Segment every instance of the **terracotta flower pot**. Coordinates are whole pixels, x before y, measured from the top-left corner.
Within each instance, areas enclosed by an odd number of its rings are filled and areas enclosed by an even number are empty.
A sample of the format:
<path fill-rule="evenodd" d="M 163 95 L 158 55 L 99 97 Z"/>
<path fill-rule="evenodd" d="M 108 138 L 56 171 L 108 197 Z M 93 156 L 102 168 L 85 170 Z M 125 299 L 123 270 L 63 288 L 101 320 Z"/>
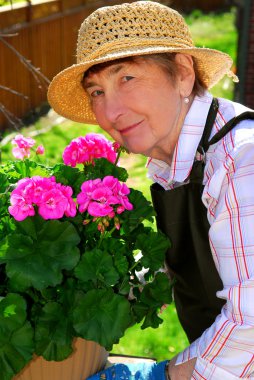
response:
<path fill-rule="evenodd" d="M 97 372 L 104 367 L 109 353 L 97 343 L 79 338 L 74 340 L 74 352 L 70 357 L 61 362 L 47 361 L 41 357 L 35 357 L 18 375 L 13 378 L 13 380 L 84 380 L 89 376 Z"/>

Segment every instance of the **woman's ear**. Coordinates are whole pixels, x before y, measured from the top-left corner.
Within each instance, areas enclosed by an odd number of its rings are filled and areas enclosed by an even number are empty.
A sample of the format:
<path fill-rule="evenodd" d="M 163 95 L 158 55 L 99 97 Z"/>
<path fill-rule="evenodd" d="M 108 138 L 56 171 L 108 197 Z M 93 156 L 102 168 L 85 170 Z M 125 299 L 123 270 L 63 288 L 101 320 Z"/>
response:
<path fill-rule="evenodd" d="M 180 94 L 183 97 L 187 97 L 191 95 L 195 80 L 195 73 L 193 65 L 193 60 L 191 56 L 191 55 L 184 54 L 180 53 L 176 53 L 175 61 L 178 67 L 178 83 Z"/>

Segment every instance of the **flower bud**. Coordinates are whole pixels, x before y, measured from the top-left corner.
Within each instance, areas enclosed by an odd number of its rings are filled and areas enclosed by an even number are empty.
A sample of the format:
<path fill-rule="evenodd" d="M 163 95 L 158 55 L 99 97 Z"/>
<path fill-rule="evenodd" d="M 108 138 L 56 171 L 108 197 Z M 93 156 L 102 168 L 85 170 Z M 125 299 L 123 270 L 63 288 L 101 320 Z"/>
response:
<path fill-rule="evenodd" d="M 115 212 L 113 211 L 109 213 L 108 216 L 110 218 L 114 218 L 115 214 Z"/>
<path fill-rule="evenodd" d="M 105 227 L 108 227 L 109 226 L 109 222 L 107 218 L 106 217 L 102 219 L 102 222 Z"/>
<path fill-rule="evenodd" d="M 116 216 L 114 219 L 114 224 L 117 230 L 121 229 L 120 228 L 120 222 L 118 218 Z"/>
<path fill-rule="evenodd" d="M 43 145 L 39 145 L 36 150 L 36 154 L 39 155 L 43 155 L 45 153 L 45 149 L 44 149 Z"/>
<path fill-rule="evenodd" d="M 121 147 L 121 146 L 118 142 L 114 142 L 113 144 L 113 148 L 115 152 L 118 152 Z"/>
<path fill-rule="evenodd" d="M 102 233 L 106 232 L 105 231 L 105 227 L 100 221 L 97 226 L 97 229 Z"/>

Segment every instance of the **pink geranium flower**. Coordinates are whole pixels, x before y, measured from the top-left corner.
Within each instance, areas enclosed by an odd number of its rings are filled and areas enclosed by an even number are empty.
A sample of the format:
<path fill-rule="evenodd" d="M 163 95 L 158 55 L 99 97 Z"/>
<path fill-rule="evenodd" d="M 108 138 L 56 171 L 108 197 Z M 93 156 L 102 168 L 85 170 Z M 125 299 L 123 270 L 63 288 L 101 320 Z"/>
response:
<path fill-rule="evenodd" d="M 15 145 L 16 145 L 20 148 L 30 148 L 34 146 L 35 144 L 35 140 L 29 137 L 25 137 L 21 134 L 17 134 L 13 140 L 12 139 L 12 144 Z"/>
<path fill-rule="evenodd" d="M 22 160 L 27 157 L 28 159 L 30 156 L 30 149 L 28 148 L 23 148 L 15 147 L 12 149 L 12 153 L 15 158 L 18 159 Z"/>
<path fill-rule="evenodd" d="M 24 220 L 26 217 L 34 215 L 34 206 L 38 206 L 38 213 L 45 219 L 57 219 L 61 218 L 65 215 L 68 217 L 74 217 L 76 214 L 76 205 L 72 197 L 72 191 L 71 187 L 60 184 L 55 181 L 55 177 L 45 178 L 39 176 L 35 176 L 30 178 L 25 178 L 19 181 L 18 181 L 16 189 L 11 194 L 11 205 L 9 209 L 10 214 L 17 220 Z"/>
<path fill-rule="evenodd" d="M 85 162 L 85 154 L 83 150 L 83 146 L 81 138 L 79 138 L 72 140 L 72 141 L 65 149 L 63 153 L 63 160 L 65 164 L 74 167 L 79 163 Z M 87 154 L 87 158 L 88 160 L 88 156 Z"/>
<path fill-rule="evenodd" d="M 93 216 L 98 217 L 100 217 L 107 216 L 113 212 L 113 208 L 112 205 L 118 203 L 118 199 L 113 195 L 112 191 L 101 183 L 99 188 L 95 189 L 92 194 L 91 200 L 88 206 L 88 213 Z"/>
<path fill-rule="evenodd" d="M 74 167 L 78 164 L 82 164 L 93 163 L 95 158 L 105 158 L 114 163 L 117 156 L 112 143 L 106 139 L 103 135 L 99 134 L 91 133 L 84 137 L 80 137 L 71 141 L 71 142 L 65 149 L 63 153 L 63 160 L 65 164 Z"/>
<path fill-rule="evenodd" d="M 58 187 L 67 201 L 67 206 L 65 210 L 65 215 L 68 217 L 74 217 L 76 214 L 77 209 L 76 208 L 76 204 L 72 198 L 73 192 L 72 188 L 69 186 L 64 186 L 60 184 L 57 184 Z"/>
<path fill-rule="evenodd" d="M 77 202 L 79 205 L 79 211 L 83 212 L 87 211 L 91 216 L 98 218 L 103 217 L 114 218 L 116 212 L 119 214 L 127 210 L 133 209 L 133 205 L 129 202 L 128 197 L 130 190 L 125 184 L 121 184 L 118 179 L 112 176 L 106 176 L 103 180 L 99 179 L 94 180 L 90 180 L 83 183 L 81 187 L 81 193 L 78 194 L 77 198 Z"/>
<path fill-rule="evenodd" d="M 100 217 L 108 216 L 113 210 L 113 208 L 105 202 L 106 203 L 96 202 L 90 202 L 88 206 L 88 212 L 91 216 Z"/>
<path fill-rule="evenodd" d="M 66 209 L 67 209 L 68 203 L 67 199 L 60 190 L 56 188 L 52 188 L 52 189 L 42 194 L 42 197 L 40 203 L 38 204 L 39 208 L 38 209 L 38 213 L 45 219 L 59 219 L 63 217 Z"/>
<path fill-rule="evenodd" d="M 125 208 L 123 209 L 131 210 L 133 209 L 133 205 L 129 202 L 128 196 L 130 192 L 130 190 L 125 183 L 121 184 L 119 182 L 118 187 L 118 195 L 121 205 Z"/>
<path fill-rule="evenodd" d="M 19 194 L 27 198 L 29 195 L 30 197 L 33 190 L 33 182 L 30 177 L 25 177 L 18 181 L 16 187 L 12 192 L 12 194 Z"/>
<path fill-rule="evenodd" d="M 80 206 L 79 205 L 79 210 L 80 212 L 84 212 L 86 211 L 90 201 L 92 200 L 92 194 L 97 185 L 99 185 L 101 182 L 100 178 L 95 180 L 89 180 L 84 182 L 81 187 L 81 193 L 78 194 L 77 198 L 77 202 Z"/>
<path fill-rule="evenodd" d="M 15 136 L 16 137 L 12 140 L 12 144 L 15 145 L 15 146 L 12 151 L 13 154 L 15 158 L 19 159 L 23 159 L 26 157 L 30 158 L 30 151 L 31 147 L 33 147 L 36 141 L 29 137 L 27 138 L 22 135 L 23 134 L 19 134 Z"/>
<path fill-rule="evenodd" d="M 117 187 L 118 187 L 120 183 L 118 179 L 112 176 L 108 176 L 104 177 L 102 181 L 103 185 L 111 189 L 113 192 L 117 192 Z"/>
<path fill-rule="evenodd" d="M 37 205 L 41 202 L 42 197 L 45 192 L 51 190 L 55 184 L 55 178 L 53 177 L 49 178 L 45 178 L 40 176 L 34 176 L 30 179 L 32 184 L 30 194 L 31 194 L 32 202 L 33 203 Z"/>
<path fill-rule="evenodd" d="M 22 221 L 23 220 L 29 216 L 33 216 L 35 215 L 35 211 L 33 206 L 26 200 L 26 198 L 21 195 L 17 193 L 16 193 L 11 196 L 10 202 L 11 204 L 8 209 L 10 214 L 18 221 Z"/>

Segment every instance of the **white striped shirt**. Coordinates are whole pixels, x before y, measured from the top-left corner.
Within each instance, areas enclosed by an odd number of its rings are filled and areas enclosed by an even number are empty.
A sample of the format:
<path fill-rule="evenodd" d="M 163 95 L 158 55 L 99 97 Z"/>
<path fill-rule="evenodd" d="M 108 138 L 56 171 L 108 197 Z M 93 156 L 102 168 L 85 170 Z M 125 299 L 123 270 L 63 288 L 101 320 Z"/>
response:
<path fill-rule="evenodd" d="M 212 325 L 193 343 L 178 355 L 177 364 L 196 357 L 197 361 L 191 380 L 217 380 L 254 379 L 254 120 L 244 120 L 216 144 L 211 146 L 206 155 L 206 163 L 204 175 L 204 191 L 201 199 L 207 208 L 207 214 L 210 225 L 209 236 L 211 250 L 215 264 L 223 283 L 223 289 L 217 292 L 217 296 L 227 301 L 220 314 Z M 196 153 L 197 147 L 201 138 L 212 98 L 208 91 L 204 96 L 195 98 L 187 115 L 174 152 L 171 167 L 159 160 L 149 159 L 147 165 L 149 177 L 154 181 L 160 183 L 164 188 L 169 190 L 186 183 L 189 174 L 195 157 L 201 159 Z M 249 109 L 239 104 L 223 99 L 219 99 L 219 110 L 212 130 L 211 137 L 231 118 Z"/>

